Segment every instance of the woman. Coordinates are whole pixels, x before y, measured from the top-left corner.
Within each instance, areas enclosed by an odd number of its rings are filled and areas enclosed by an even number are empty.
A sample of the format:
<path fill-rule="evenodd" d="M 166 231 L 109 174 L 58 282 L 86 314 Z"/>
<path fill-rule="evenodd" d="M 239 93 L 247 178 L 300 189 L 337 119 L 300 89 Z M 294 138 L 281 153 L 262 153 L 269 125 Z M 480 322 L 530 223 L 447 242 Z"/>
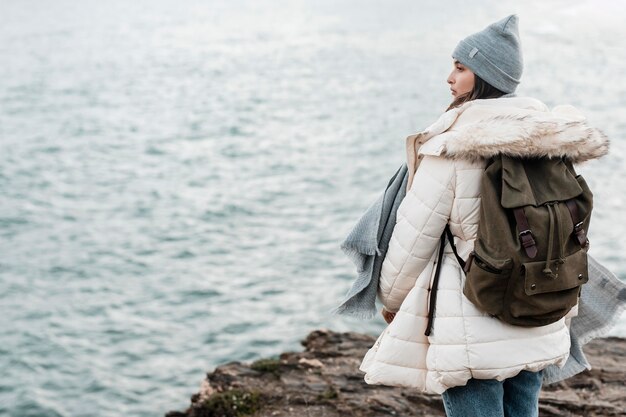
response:
<path fill-rule="evenodd" d="M 407 193 L 398 208 L 396 222 L 381 271 L 378 292 L 388 326 L 365 356 L 361 365 L 367 383 L 411 387 L 425 392 L 442 394 L 447 416 L 537 416 L 543 369 L 550 365 L 564 366 L 570 351 L 569 320 L 577 314 L 577 306 L 557 322 L 542 327 L 524 327 L 510 325 L 477 309 L 463 294 L 462 289 L 465 276 L 449 244 L 445 248 L 439 281 L 433 328 L 429 336 L 424 335 L 428 318 L 428 294 L 431 287 L 440 239 L 446 225 L 450 226 L 458 255 L 466 261 L 473 247 L 477 232 L 480 201 L 480 180 L 488 157 L 500 152 L 518 156 L 566 156 L 576 163 L 600 157 L 608 152 L 608 139 L 598 130 L 587 126 L 581 113 L 568 104 L 550 109 L 535 98 L 515 96 L 514 92 L 520 81 L 523 66 L 516 15 L 510 15 L 459 42 L 452 55 L 454 67 L 448 79 L 454 100 L 438 120 L 422 132 L 407 137 L 407 163 L 409 170 Z"/>

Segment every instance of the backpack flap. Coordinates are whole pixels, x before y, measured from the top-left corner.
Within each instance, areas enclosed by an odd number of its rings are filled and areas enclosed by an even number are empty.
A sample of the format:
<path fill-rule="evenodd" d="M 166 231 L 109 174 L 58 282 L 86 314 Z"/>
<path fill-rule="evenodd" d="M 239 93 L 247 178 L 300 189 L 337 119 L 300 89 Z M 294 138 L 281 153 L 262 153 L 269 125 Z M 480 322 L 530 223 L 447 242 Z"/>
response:
<path fill-rule="evenodd" d="M 515 159 L 502 154 L 502 186 L 501 205 L 505 208 L 515 208 L 530 205 L 537 207 L 550 201 L 571 199 L 584 192 L 577 179 L 568 168 L 563 160 L 557 158 L 549 160 L 543 159 Z"/>

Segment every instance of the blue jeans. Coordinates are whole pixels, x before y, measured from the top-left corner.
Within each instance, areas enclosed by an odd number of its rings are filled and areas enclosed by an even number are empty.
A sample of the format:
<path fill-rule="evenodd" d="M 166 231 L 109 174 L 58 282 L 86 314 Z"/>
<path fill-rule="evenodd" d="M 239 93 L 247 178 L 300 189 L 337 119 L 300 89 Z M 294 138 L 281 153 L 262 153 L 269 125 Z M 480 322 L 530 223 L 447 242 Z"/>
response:
<path fill-rule="evenodd" d="M 536 372 L 522 371 L 518 375 L 501 381 L 493 379 L 479 379 L 471 378 L 466 385 L 449 388 L 442 395 L 445 410 L 447 417 L 537 417 L 539 395 L 542 384 L 543 371 Z"/>

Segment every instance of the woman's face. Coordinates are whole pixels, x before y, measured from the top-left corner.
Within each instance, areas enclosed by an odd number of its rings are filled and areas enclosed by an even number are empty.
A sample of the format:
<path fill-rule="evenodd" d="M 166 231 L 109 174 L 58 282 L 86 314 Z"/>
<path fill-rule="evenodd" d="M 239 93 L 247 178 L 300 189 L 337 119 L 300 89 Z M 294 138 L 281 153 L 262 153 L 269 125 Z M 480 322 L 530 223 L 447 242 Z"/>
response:
<path fill-rule="evenodd" d="M 474 85 L 474 73 L 468 68 L 459 62 L 453 59 L 453 69 L 449 76 L 448 75 L 447 81 L 450 85 L 451 92 L 454 97 L 457 97 L 464 94 L 469 92 L 473 89 Z"/>

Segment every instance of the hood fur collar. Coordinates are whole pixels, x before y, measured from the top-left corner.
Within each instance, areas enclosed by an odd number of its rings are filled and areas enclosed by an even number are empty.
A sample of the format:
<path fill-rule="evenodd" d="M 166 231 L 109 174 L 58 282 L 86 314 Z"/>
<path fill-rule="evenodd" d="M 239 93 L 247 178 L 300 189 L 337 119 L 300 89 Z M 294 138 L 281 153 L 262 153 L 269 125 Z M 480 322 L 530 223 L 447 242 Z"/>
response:
<path fill-rule="evenodd" d="M 444 113 L 436 122 L 424 131 L 407 137 L 407 154 L 409 165 L 415 162 L 415 151 L 420 154 L 440 155 L 447 158 L 476 160 L 491 157 L 500 153 L 516 157 L 565 157 L 577 163 L 599 158 L 607 154 L 609 149 L 609 140 L 603 132 L 588 125 L 584 116 L 571 105 L 558 105 L 550 111 L 547 106 L 534 98 L 526 97 L 501 97 L 494 99 L 475 100 Z"/>

